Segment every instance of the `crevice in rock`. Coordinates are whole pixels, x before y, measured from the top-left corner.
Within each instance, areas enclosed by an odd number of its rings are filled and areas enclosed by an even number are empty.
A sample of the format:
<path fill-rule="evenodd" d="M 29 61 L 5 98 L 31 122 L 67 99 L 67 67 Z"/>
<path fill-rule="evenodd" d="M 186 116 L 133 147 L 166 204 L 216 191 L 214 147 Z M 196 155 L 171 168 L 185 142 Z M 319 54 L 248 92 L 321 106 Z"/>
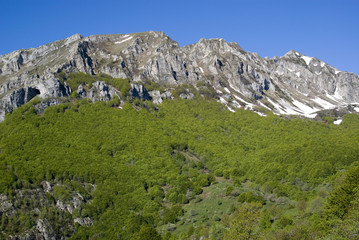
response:
<path fill-rule="evenodd" d="M 33 98 L 36 96 L 41 94 L 40 90 L 39 90 L 36 88 L 29 87 L 27 90 L 27 93 L 25 98 L 26 100 L 26 102 L 28 102 Z"/>

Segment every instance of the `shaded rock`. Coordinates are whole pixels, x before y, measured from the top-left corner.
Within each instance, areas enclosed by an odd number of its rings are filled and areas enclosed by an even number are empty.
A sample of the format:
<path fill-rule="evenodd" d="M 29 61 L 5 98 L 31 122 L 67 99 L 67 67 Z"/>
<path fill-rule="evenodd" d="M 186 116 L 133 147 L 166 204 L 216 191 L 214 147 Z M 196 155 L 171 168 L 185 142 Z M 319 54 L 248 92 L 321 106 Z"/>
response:
<path fill-rule="evenodd" d="M 88 227 L 94 224 L 93 223 L 93 222 L 91 218 L 87 217 L 85 218 L 76 218 L 73 220 L 75 224 L 76 223 L 77 223 L 82 226 Z"/>
<path fill-rule="evenodd" d="M 52 188 L 50 182 L 46 181 L 42 181 L 41 184 L 42 187 L 45 192 L 50 192 Z"/>
<path fill-rule="evenodd" d="M 88 96 L 93 102 L 98 101 L 107 101 L 111 100 L 112 96 L 116 96 L 114 88 L 112 86 L 108 86 L 105 82 L 101 81 L 96 81 L 96 82 L 92 84 L 92 88 L 91 88 L 89 93 Z"/>
<path fill-rule="evenodd" d="M 12 215 L 13 211 L 14 213 L 14 209 L 13 205 L 6 195 L 2 194 L 0 196 L 0 212 L 1 214 L 5 214 Z"/>
<path fill-rule="evenodd" d="M 160 91 L 156 90 L 152 90 L 154 91 L 150 91 L 149 94 L 153 101 L 153 103 L 158 104 L 162 103 L 163 101 L 162 94 L 161 96 Z"/>
<path fill-rule="evenodd" d="M 131 97 L 136 98 L 138 98 L 142 100 L 150 100 L 152 99 L 148 92 L 143 85 L 139 85 L 139 84 L 132 83 L 131 86 L 131 88 L 129 92 Z"/>
<path fill-rule="evenodd" d="M 187 93 L 182 93 L 178 96 L 181 97 L 183 99 L 193 99 L 194 98 L 194 94 L 189 92 Z"/>
<path fill-rule="evenodd" d="M 166 91 L 161 94 L 162 99 L 173 99 L 172 95 L 170 91 Z"/>
<path fill-rule="evenodd" d="M 40 114 L 44 113 L 44 112 L 47 107 L 56 105 L 68 102 L 69 100 L 61 98 L 48 98 L 46 99 L 41 99 L 40 103 L 35 104 L 34 107 L 36 111 L 36 113 Z"/>
<path fill-rule="evenodd" d="M 77 91 L 76 91 L 79 97 L 82 98 L 87 98 L 87 93 L 83 86 L 84 85 L 79 85 Z"/>
<path fill-rule="evenodd" d="M 40 239 L 49 240 L 56 240 L 56 235 L 53 230 L 51 226 L 47 220 L 45 219 L 38 219 L 37 222 L 36 229 L 38 232 L 37 237 L 40 237 Z"/>

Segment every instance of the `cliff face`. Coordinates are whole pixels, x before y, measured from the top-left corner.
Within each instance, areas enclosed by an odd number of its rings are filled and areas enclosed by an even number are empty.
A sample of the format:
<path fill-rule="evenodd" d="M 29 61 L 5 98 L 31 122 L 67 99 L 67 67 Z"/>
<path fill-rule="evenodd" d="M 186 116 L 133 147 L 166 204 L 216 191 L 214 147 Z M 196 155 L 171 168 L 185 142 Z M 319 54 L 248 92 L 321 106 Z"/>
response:
<path fill-rule="evenodd" d="M 194 85 L 199 81 L 207 82 L 215 88 L 219 99 L 231 109 L 238 107 L 252 108 L 258 106 L 266 108 L 274 112 L 284 114 L 296 114 L 311 116 L 316 111 L 359 102 L 359 76 L 352 73 L 342 72 L 315 58 L 305 56 L 295 51 L 291 51 L 282 57 L 268 58 L 261 58 L 255 53 L 246 52 L 236 43 L 228 43 L 221 39 L 203 39 L 192 45 L 181 47 L 162 32 L 148 32 L 144 33 L 88 36 L 84 38 L 80 34 L 33 49 L 19 50 L 0 57 L 0 117 L 2 121 L 6 112 L 10 112 L 38 95 L 42 99 L 65 97 L 71 94 L 71 90 L 65 82 L 61 82 L 55 75 L 59 72 L 81 72 L 92 74 L 105 73 L 117 78 L 128 78 L 135 82 L 149 80 L 157 82 L 167 87 L 175 87 L 182 84 L 190 84 Z M 104 97 L 91 95 L 94 100 L 110 99 L 114 94 Z M 96 84 L 104 90 L 109 87 Z"/>

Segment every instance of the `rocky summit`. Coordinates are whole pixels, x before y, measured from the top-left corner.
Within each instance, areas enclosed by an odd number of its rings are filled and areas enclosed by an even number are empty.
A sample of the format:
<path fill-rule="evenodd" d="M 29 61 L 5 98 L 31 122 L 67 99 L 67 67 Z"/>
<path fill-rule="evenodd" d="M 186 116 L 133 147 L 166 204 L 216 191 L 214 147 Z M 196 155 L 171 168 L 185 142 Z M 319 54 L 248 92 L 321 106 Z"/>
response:
<path fill-rule="evenodd" d="M 10 112 L 38 96 L 43 107 L 60 103 L 74 91 L 66 82 L 59 78 L 59 73 L 81 72 L 93 75 L 106 74 L 116 78 L 125 78 L 131 81 L 130 95 L 144 99 L 151 99 L 159 105 L 164 98 L 172 98 L 170 90 L 185 84 L 196 87 L 198 82 L 205 82 L 214 88 L 216 93 L 215 97 L 233 111 L 238 107 L 253 110 L 266 109 L 278 114 L 302 115 L 308 117 L 314 117 L 319 110 L 346 107 L 354 111 L 359 109 L 356 105 L 359 101 L 359 76 L 352 73 L 341 71 L 316 58 L 306 56 L 293 50 L 281 57 L 261 58 L 258 54 L 244 51 L 237 43 L 227 42 L 223 39 L 202 39 L 197 43 L 181 47 L 162 32 L 150 32 L 127 34 L 97 35 L 86 37 L 76 34 L 66 39 L 35 48 L 18 50 L 0 57 L 0 120 L 4 120 L 6 112 Z M 102 82 L 95 82 L 87 92 L 81 84 L 77 90 L 77 97 L 107 101 L 114 97 L 120 97 L 117 89 Z M 145 81 L 152 81 L 163 87 L 164 91 L 157 90 L 150 93 L 140 84 Z M 192 98 L 191 91 L 180 95 L 184 98 Z"/>

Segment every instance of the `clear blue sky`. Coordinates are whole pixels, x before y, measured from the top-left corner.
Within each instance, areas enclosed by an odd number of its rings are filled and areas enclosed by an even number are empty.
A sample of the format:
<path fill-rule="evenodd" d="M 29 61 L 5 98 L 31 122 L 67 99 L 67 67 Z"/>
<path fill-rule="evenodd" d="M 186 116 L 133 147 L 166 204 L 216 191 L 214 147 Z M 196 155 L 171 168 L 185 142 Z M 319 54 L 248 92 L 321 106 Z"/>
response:
<path fill-rule="evenodd" d="M 316 57 L 343 71 L 350 71 L 359 75 L 359 0 L 220 0 L 186 0 L 178 1 L 142 0 L 129 0 L 125 1 L 103 0 L 1 0 L 0 9 L 0 54 L 5 54 L 18 49 L 35 47 L 79 33 L 85 36 L 96 34 L 127 33 L 140 32 L 152 30 L 163 31 L 182 46 L 196 42 L 201 38 L 223 38 L 227 41 L 237 42 L 246 51 L 256 52 L 263 57 L 281 56 L 290 50 L 294 49 L 306 55 Z"/>

